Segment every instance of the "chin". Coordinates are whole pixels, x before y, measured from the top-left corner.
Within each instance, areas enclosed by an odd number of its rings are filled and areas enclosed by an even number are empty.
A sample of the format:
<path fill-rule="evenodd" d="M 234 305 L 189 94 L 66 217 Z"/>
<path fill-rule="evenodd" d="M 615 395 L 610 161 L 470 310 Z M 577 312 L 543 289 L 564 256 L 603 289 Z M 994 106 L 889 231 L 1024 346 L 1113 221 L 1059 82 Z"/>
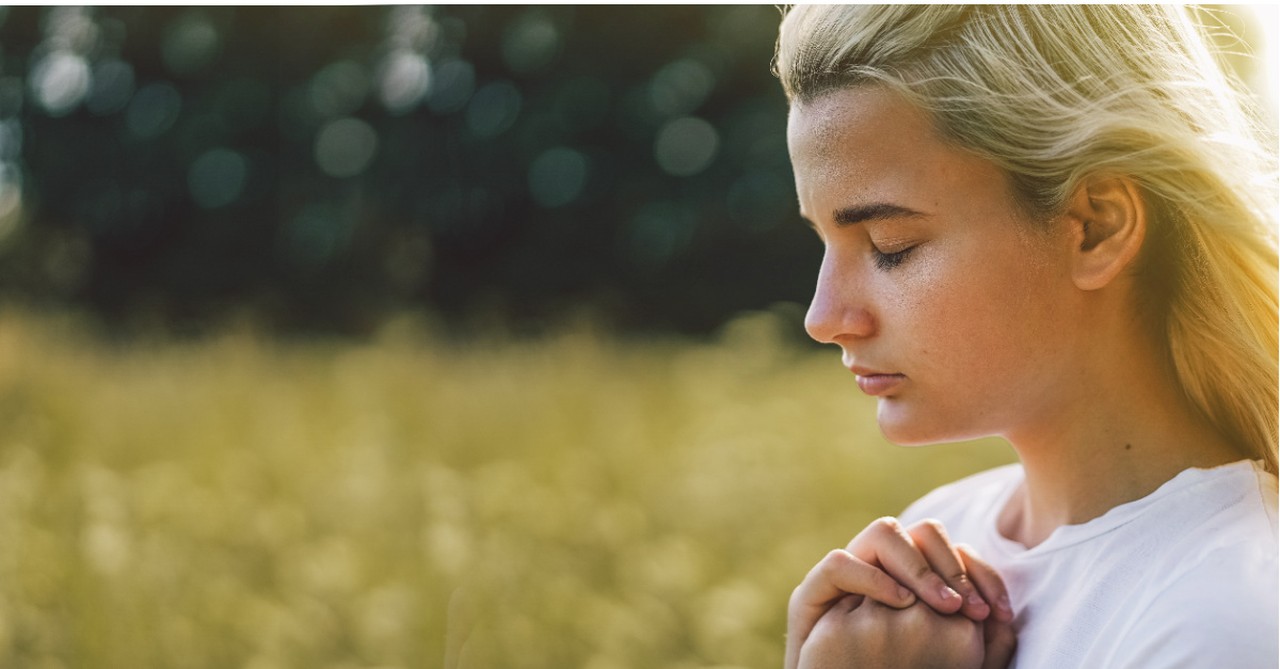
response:
<path fill-rule="evenodd" d="M 884 437 L 893 444 L 904 447 L 919 447 L 952 442 L 961 440 L 956 438 L 940 437 L 912 432 L 887 429 L 882 426 L 881 430 Z"/>
<path fill-rule="evenodd" d="M 887 401 L 882 400 L 878 408 L 877 419 L 878 425 L 884 437 L 895 445 L 907 447 L 923 446 L 960 441 L 971 438 L 950 426 L 941 424 L 936 415 L 926 418 L 912 415 L 901 407 L 890 406 Z"/>

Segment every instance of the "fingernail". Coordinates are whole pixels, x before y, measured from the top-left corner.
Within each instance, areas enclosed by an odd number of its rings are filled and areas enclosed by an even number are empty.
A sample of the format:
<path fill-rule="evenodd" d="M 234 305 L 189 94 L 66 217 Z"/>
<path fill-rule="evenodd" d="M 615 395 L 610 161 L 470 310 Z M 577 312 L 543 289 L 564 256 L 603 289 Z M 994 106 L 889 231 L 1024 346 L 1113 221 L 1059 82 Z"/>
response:
<path fill-rule="evenodd" d="M 902 600 L 906 600 L 912 598 L 913 594 L 910 590 L 902 586 L 899 586 L 898 591 L 899 595 Z"/>
<path fill-rule="evenodd" d="M 951 588 L 947 586 L 943 586 L 940 590 L 940 594 L 943 599 L 960 599 L 961 597 L 956 591 Z"/>
<path fill-rule="evenodd" d="M 977 592 L 973 592 L 969 594 L 967 599 L 969 604 L 973 606 L 978 607 L 987 606 L 985 601 Z"/>

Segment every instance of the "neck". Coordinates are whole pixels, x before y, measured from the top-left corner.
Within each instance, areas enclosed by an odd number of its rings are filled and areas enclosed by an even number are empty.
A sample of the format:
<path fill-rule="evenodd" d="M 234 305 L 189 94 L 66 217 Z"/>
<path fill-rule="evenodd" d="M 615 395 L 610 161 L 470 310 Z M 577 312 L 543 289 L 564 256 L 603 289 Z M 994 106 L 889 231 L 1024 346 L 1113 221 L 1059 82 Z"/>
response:
<path fill-rule="evenodd" d="M 1188 467 L 1210 468 L 1244 458 L 1185 401 L 1171 375 L 1149 347 L 1145 350 L 1116 351 L 1087 367 L 1078 368 L 1078 391 L 1056 399 L 1055 406 L 1040 417 L 1035 426 L 1007 435 L 1023 464 L 1027 479 L 1001 515 L 999 528 L 1003 535 L 1031 548 L 1043 541 L 1059 526 L 1086 522 L 1119 505 L 1144 497 Z"/>

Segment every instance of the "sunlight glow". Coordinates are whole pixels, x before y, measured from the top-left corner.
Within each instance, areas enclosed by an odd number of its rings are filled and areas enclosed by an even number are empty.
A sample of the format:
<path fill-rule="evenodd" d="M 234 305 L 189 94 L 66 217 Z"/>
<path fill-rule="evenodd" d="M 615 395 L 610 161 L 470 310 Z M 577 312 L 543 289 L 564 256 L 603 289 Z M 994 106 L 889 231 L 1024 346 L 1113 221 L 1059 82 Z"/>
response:
<path fill-rule="evenodd" d="M 1260 43 L 1254 45 L 1255 54 L 1261 65 L 1254 81 L 1249 82 L 1255 89 L 1261 98 L 1264 109 L 1273 128 L 1280 122 L 1280 114 L 1277 110 L 1280 94 L 1280 46 L 1277 42 L 1280 38 L 1280 6 L 1270 3 L 1249 4 L 1242 8 L 1246 16 L 1251 16 L 1262 36 Z"/>

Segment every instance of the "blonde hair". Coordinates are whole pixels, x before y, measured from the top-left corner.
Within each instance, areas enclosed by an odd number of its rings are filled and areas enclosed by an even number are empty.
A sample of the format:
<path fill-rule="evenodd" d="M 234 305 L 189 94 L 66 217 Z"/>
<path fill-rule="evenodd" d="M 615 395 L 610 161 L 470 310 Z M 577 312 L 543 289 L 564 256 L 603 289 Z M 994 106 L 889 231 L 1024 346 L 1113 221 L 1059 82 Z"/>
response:
<path fill-rule="evenodd" d="M 1124 175 L 1139 183 L 1150 211 L 1148 241 L 1137 268 L 1143 311 L 1163 344 L 1172 370 L 1188 399 L 1224 436 L 1276 473 L 1280 402 L 1278 346 L 1275 157 L 1268 136 L 1236 82 L 1223 74 L 1203 30 L 1185 8 L 1163 5 L 805 6 L 788 10 L 781 27 L 774 67 L 791 102 L 812 100 L 834 89 L 872 83 L 889 87 L 931 114 L 942 137 L 995 163 L 1007 172 L 1022 203 L 1041 219 L 1060 211 L 1082 180 L 1099 174 Z"/>

